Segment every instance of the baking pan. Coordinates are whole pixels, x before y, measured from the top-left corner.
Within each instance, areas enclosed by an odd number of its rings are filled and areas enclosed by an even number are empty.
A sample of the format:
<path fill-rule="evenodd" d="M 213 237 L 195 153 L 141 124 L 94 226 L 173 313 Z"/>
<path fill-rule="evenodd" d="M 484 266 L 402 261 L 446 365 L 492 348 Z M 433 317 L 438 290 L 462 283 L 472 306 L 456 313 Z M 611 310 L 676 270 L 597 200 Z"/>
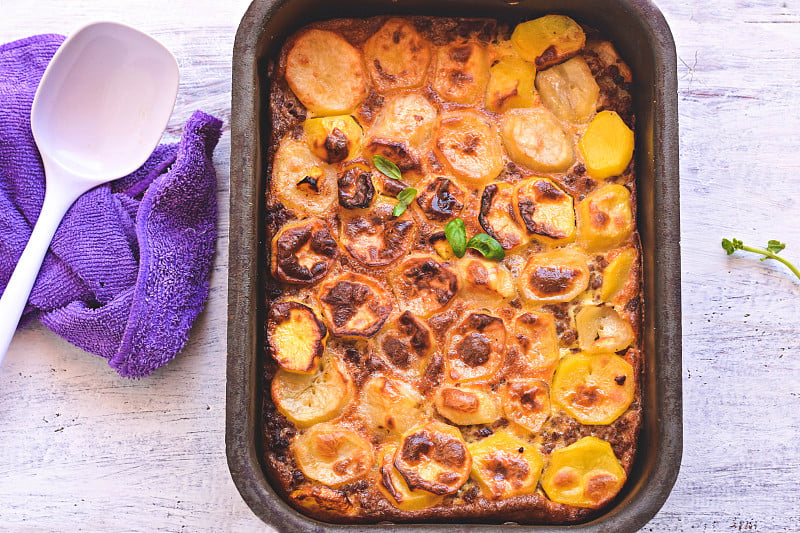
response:
<path fill-rule="evenodd" d="M 639 530 L 660 508 L 672 488 L 680 466 L 682 447 L 680 251 L 676 53 L 671 33 L 662 14 L 647 0 L 431 0 L 254 0 L 243 19 L 236 35 L 233 57 L 229 298 L 226 433 L 227 456 L 231 475 L 244 500 L 259 517 L 280 531 L 364 532 L 377 530 L 446 532 L 475 531 L 594 531 L 619 532 Z M 265 254 L 264 159 L 269 138 L 267 65 L 270 59 L 276 57 L 285 38 L 309 22 L 341 17 L 365 17 L 382 14 L 412 14 L 455 17 L 485 17 L 513 23 L 548 13 L 561 13 L 600 30 L 616 47 L 634 72 L 634 109 L 636 116 L 636 167 L 638 194 L 638 225 L 643 249 L 645 374 L 642 381 L 643 419 L 637 457 L 625 488 L 604 514 L 588 523 L 569 526 L 540 526 L 457 524 L 414 524 L 351 526 L 328 524 L 305 517 L 282 500 L 271 487 L 263 469 L 261 405 L 266 384 L 263 378 L 265 301 L 262 274 L 268 271 Z"/>

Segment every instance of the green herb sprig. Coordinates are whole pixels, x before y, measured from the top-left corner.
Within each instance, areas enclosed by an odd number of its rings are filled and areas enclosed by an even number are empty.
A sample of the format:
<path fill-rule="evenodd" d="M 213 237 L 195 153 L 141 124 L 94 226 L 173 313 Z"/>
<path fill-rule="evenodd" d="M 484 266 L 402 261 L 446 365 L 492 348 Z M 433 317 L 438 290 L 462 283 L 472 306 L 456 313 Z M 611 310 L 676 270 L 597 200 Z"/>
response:
<path fill-rule="evenodd" d="M 412 187 L 407 187 L 400 192 L 397 196 L 398 203 L 394 207 L 392 214 L 395 217 L 400 217 L 415 198 L 418 192 L 416 188 Z"/>
<path fill-rule="evenodd" d="M 468 240 L 464 221 L 460 218 L 455 218 L 449 222 L 445 227 L 445 235 L 455 255 L 460 258 L 464 256 L 468 247 L 478 251 L 485 257 L 490 260 L 499 261 L 503 260 L 505 256 L 505 252 L 499 242 L 487 234 L 483 233 L 475 235 Z"/>
<path fill-rule="evenodd" d="M 764 256 L 759 260 L 764 261 L 770 259 L 776 260 L 786 265 L 800 280 L 800 270 L 788 260 L 778 255 L 786 246 L 786 244 L 776 240 L 769 240 L 766 249 L 758 248 L 744 245 L 742 241 L 738 239 L 730 239 L 724 238 L 721 243 L 722 247 L 727 253 L 727 255 L 731 255 L 738 250 L 759 254 Z"/>

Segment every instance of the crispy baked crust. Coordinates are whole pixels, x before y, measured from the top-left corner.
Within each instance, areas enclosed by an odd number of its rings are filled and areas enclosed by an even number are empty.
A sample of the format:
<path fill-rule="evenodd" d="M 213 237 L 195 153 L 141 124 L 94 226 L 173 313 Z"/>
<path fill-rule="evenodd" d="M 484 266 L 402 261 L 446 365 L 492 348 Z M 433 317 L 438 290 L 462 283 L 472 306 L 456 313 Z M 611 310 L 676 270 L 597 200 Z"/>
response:
<path fill-rule="evenodd" d="M 486 499 L 473 479 L 468 480 L 457 493 L 445 496 L 440 505 L 417 511 L 403 511 L 392 505 L 377 487 L 379 479 L 376 467 L 371 475 L 340 487 L 325 487 L 306 478 L 296 462 L 290 445 L 300 431 L 278 411 L 267 393 L 263 401 L 264 464 L 273 486 L 294 508 L 316 519 L 338 523 L 415 522 L 516 522 L 528 524 L 567 524 L 588 521 L 603 511 L 554 503 L 542 491 L 498 501 Z M 571 444 L 589 434 L 607 440 L 628 475 L 633 465 L 641 419 L 641 378 L 643 359 L 641 352 L 641 273 L 638 259 L 634 264 L 631 279 L 618 294 L 615 307 L 633 327 L 635 342 L 620 355 L 633 366 L 636 383 L 636 397 L 625 413 L 609 425 L 584 426 L 563 412 L 554 413 L 534 439 L 545 458 L 555 449 Z M 300 217 L 282 204 L 269 187 L 274 156 L 284 136 L 300 137 L 307 112 L 285 81 L 287 54 L 296 38 L 310 28 L 335 31 L 358 50 L 390 17 L 382 16 L 365 19 L 340 19 L 311 24 L 288 39 L 268 73 L 271 83 L 269 98 L 271 133 L 266 155 L 267 206 L 266 233 L 271 239 L 286 222 Z M 587 29 L 588 43 L 581 53 L 601 89 L 597 110 L 615 110 L 629 127 L 634 128 L 629 68 L 613 54 L 597 34 Z M 463 40 L 485 44 L 510 37 L 510 29 L 492 20 L 420 17 L 404 17 L 423 36 L 437 47 Z M 444 380 L 443 353 L 451 330 L 463 316 L 468 306 L 459 299 L 426 319 L 437 347 L 423 373 L 412 380 L 421 394 L 429 399 Z M 405 375 L 376 352 L 372 340 L 330 339 L 327 349 L 344 363 L 357 388 L 375 374 Z M 579 159 L 564 172 L 551 174 L 527 170 L 504 157 L 504 166 L 497 181 L 514 184 L 534 175 L 549 176 L 577 202 L 599 187 Z M 574 318 L 575 302 L 544 305 L 538 310 L 554 314 L 561 349 L 578 351 Z M 348 272 L 368 275 L 388 287 L 388 274 L 400 261 L 384 266 L 365 266 L 342 250 L 326 279 Z M 266 306 L 287 299 L 311 302 L 316 288 L 281 284 L 264 271 Z M 436 255 L 429 236 L 441 231 L 449 213 L 434 221 L 415 212 L 416 231 L 408 252 Z M 483 185 L 466 190 L 461 215 L 470 235 L 484 231 L 479 222 Z M 367 131 L 387 100 L 370 86 L 366 97 L 353 114 Z M 382 440 L 365 428 L 355 399 L 334 422 L 366 436 L 377 448 Z M 613 257 L 613 251 L 589 255 L 589 291 L 600 289 L 603 269 Z M 491 424 L 460 427 L 468 443 L 483 438 L 510 424 L 503 418 Z M 635 220 L 636 201 L 633 161 L 622 175 L 604 181 L 625 185 L 631 193 Z M 440 112 L 460 107 L 443 101 L 430 86 L 432 76 L 428 76 L 428 85 L 419 90 Z M 439 158 L 432 154 L 414 164 L 423 167 L 432 175 L 449 176 Z M 520 367 L 513 349 L 507 355 L 497 376 L 514 376 Z M 509 323 L 524 305 L 517 297 L 496 313 Z M 376 192 L 395 197 L 399 188 L 391 182 L 383 189 L 380 177 L 373 173 Z M 265 383 L 269 384 L 278 368 L 271 359 L 264 368 Z M 323 217 L 332 228 L 338 228 L 341 220 L 335 211 Z M 640 252 L 637 232 L 625 246 Z M 543 249 L 535 241 L 523 255 Z M 500 116 L 486 112 L 492 121 Z"/>

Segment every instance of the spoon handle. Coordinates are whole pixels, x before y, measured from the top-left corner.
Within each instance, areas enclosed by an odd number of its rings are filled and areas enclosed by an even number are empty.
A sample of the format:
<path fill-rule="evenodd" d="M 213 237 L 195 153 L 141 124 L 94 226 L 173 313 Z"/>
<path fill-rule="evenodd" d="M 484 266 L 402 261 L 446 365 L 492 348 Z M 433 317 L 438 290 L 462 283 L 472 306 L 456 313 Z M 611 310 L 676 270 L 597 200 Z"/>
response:
<path fill-rule="evenodd" d="M 0 363 L 1 365 L 21 317 L 45 256 L 56 230 L 67 211 L 77 197 L 68 192 L 52 188 L 48 186 L 46 192 L 41 212 L 35 225 L 30 239 L 24 250 L 4 292 L 0 298 Z"/>

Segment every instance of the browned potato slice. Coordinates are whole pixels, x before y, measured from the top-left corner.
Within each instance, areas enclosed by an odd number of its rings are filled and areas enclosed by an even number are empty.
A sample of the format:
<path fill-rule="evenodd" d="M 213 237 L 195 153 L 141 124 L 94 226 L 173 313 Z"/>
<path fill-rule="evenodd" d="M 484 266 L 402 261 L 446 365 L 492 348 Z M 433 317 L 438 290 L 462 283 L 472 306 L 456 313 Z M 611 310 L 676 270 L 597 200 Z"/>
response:
<path fill-rule="evenodd" d="M 374 459 L 371 442 L 354 431 L 329 423 L 316 425 L 297 437 L 293 445 L 294 453 L 298 466 L 306 477 L 333 488 L 355 480 L 367 474 L 371 469 Z"/>
<path fill-rule="evenodd" d="M 347 516 L 355 516 L 358 511 L 348 500 L 346 494 L 342 491 L 322 485 L 318 485 L 304 484 L 290 494 L 290 498 L 302 507 L 312 512 L 328 511 Z"/>
<path fill-rule="evenodd" d="M 612 259 L 604 269 L 600 295 L 601 300 L 608 302 L 612 300 L 623 288 L 628 281 L 632 270 L 636 262 L 637 256 L 636 249 L 630 248 L 621 252 Z"/>
<path fill-rule="evenodd" d="M 500 418 L 502 414 L 501 407 L 495 399 L 491 388 L 487 385 L 460 385 L 444 386 L 438 389 L 434 397 L 434 403 L 439 414 L 454 424 L 461 425 L 487 424 L 495 421 Z"/>
<path fill-rule="evenodd" d="M 393 210 L 396 202 L 381 196 L 370 209 L 356 210 L 349 210 L 340 212 L 340 222 L 341 226 L 340 239 L 342 244 L 352 257 L 367 266 L 381 266 L 388 265 L 407 253 L 413 237 L 415 225 L 409 209 L 399 217 L 393 217 Z"/>
<path fill-rule="evenodd" d="M 336 241 L 332 235 L 328 226 L 323 220 L 316 218 L 311 218 L 289 223 L 282 227 L 272 240 L 271 269 L 273 276 L 282 282 L 296 284 L 314 284 L 326 276 L 339 253 Z"/>
<path fill-rule="evenodd" d="M 272 357 L 287 371 L 311 374 L 318 369 L 318 361 L 324 350 L 327 333 L 327 328 L 317 317 L 313 310 L 307 306 L 295 301 L 286 301 L 274 304 L 270 309 L 267 322 L 267 339 Z"/>
<path fill-rule="evenodd" d="M 559 344 L 554 316 L 548 313 L 532 312 L 524 312 L 515 319 L 513 339 L 520 351 L 521 374 L 538 379 L 549 383 L 560 357 Z"/>
<path fill-rule="evenodd" d="M 468 479 L 472 460 L 459 430 L 452 426 L 435 421 L 431 421 L 411 429 L 404 435 L 394 457 L 394 465 L 403 477 L 411 490 L 425 490 L 434 494 L 443 495 L 455 493 Z"/>
<path fill-rule="evenodd" d="M 583 57 L 578 56 L 560 64 L 538 73 L 536 77 L 536 86 L 543 103 L 560 119 L 576 123 L 583 123 L 589 120 L 596 110 L 600 89 Z"/>
<path fill-rule="evenodd" d="M 585 255 L 574 249 L 567 248 L 532 254 L 519 276 L 518 281 L 521 295 L 531 303 L 545 303 L 568 302 L 587 289 L 590 275 L 587 264 L 588 260 Z"/>
<path fill-rule="evenodd" d="M 501 400 L 505 417 L 533 433 L 537 433 L 550 416 L 550 406 L 549 389 L 545 382 L 534 379 L 510 379 L 504 385 L 501 391 Z"/>
<path fill-rule="evenodd" d="M 320 286 L 318 296 L 325 319 L 332 334 L 336 336 L 353 337 L 372 337 L 379 331 L 392 309 L 392 302 L 390 294 L 374 279 L 363 275 L 348 272 L 335 278 L 329 279 Z"/>
<path fill-rule="evenodd" d="M 468 448 L 473 460 L 472 464 L 471 475 L 479 484 L 485 497 L 498 500 L 535 492 L 543 464 L 543 458 L 536 446 L 505 431 L 501 430 L 482 440 L 470 444 Z"/>
<path fill-rule="evenodd" d="M 334 168 L 312 154 L 304 140 L 295 140 L 288 134 L 281 142 L 274 158 L 270 184 L 272 194 L 286 207 L 299 215 L 313 215 L 320 216 L 330 212 L 335 203 L 337 194 L 336 175 Z"/>
<path fill-rule="evenodd" d="M 390 444 L 382 447 L 378 452 L 379 483 L 378 487 L 390 503 L 399 509 L 409 511 L 424 509 L 437 505 L 442 502 L 443 496 L 434 494 L 424 490 L 411 490 L 405 480 L 394 466 L 394 457 L 398 445 Z"/>
<path fill-rule="evenodd" d="M 420 409 L 422 398 L 408 383 L 398 379 L 391 379 L 377 374 L 371 378 L 363 385 L 360 398 L 360 407 L 368 428 L 374 433 L 378 432 L 401 435 L 417 423 L 423 415 Z"/>
<path fill-rule="evenodd" d="M 416 315 L 425 317 L 446 307 L 455 296 L 459 287 L 458 276 L 448 264 L 443 263 L 433 255 L 412 255 L 400 263 L 396 269 L 388 274 L 389 282 L 401 308 L 408 310 Z"/>
<path fill-rule="evenodd" d="M 632 326 L 610 306 L 597 306 L 591 305 L 582 308 L 575 316 L 576 326 L 580 348 L 586 353 L 616 352 L 628 347 L 633 340 L 634 334 Z"/>
<path fill-rule="evenodd" d="M 347 209 L 361 209 L 369 207 L 374 197 L 375 190 L 370 168 L 362 163 L 356 163 L 346 167 L 339 176 L 337 184 L 338 186 L 338 193 L 339 205 Z"/>
<path fill-rule="evenodd" d="M 516 56 L 507 56 L 502 58 L 491 67 L 486 97 L 486 107 L 489 111 L 500 113 L 513 108 L 533 107 L 539 99 L 534 86 L 535 82 L 536 70 L 532 64 Z"/>
<path fill-rule="evenodd" d="M 528 237 L 517 214 L 514 204 L 514 186 L 508 183 L 501 182 L 488 185 L 483 191 L 479 215 L 479 221 L 484 230 L 497 241 L 506 250 L 517 248 L 528 241 Z"/>
<path fill-rule="evenodd" d="M 464 206 L 465 192 L 458 185 L 448 178 L 442 177 L 434 177 L 427 181 L 420 189 L 420 193 L 416 200 L 424 215 L 430 220 L 438 222 L 445 222 L 457 216 Z"/>
<path fill-rule="evenodd" d="M 616 247 L 628 240 L 633 231 L 634 227 L 630 193 L 625 186 L 617 184 L 607 184 L 589 194 L 576 208 L 578 242 L 586 249 L 590 251 L 601 251 Z"/>
<path fill-rule="evenodd" d="M 536 19 L 519 24 L 512 33 L 511 40 L 516 50 L 523 59 L 535 63 L 537 69 L 543 69 L 561 62 L 579 52 L 584 46 L 586 38 L 584 31 L 575 21 L 568 17 L 561 15 L 547 15 Z"/>
<path fill-rule="evenodd" d="M 437 124 L 434 143 L 437 154 L 445 161 L 457 176 L 474 184 L 482 184 L 497 177 L 503 168 L 502 149 L 500 139 L 493 127 L 483 115 L 471 110 L 458 110 L 440 114 Z"/>
<path fill-rule="evenodd" d="M 536 171 L 545 172 L 561 172 L 571 166 L 574 161 L 574 152 L 571 140 L 552 113 L 544 107 L 513 109 L 503 115 L 502 132 L 503 141 L 510 158 L 517 163 Z"/>
<path fill-rule="evenodd" d="M 515 194 L 520 216 L 528 232 L 544 244 L 553 245 L 562 245 L 571 242 L 575 239 L 575 217 L 572 197 L 551 180 L 543 177 L 535 177 L 520 183 L 516 189 Z"/>
<path fill-rule="evenodd" d="M 387 322 L 376 342 L 378 353 L 396 369 L 409 373 L 414 377 L 421 375 L 433 350 L 434 339 L 430 328 L 423 320 L 408 311 L 406 311 Z"/>
<path fill-rule="evenodd" d="M 481 103 L 487 85 L 489 74 L 489 63 L 486 49 L 478 43 L 472 42 L 465 43 L 453 43 L 449 45 L 438 47 L 436 66 L 432 87 L 444 100 L 461 104 L 468 104 L 473 105 Z"/>
<path fill-rule="evenodd" d="M 461 285 L 461 294 L 463 298 L 481 305 L 496 306 L 501 302 L 517 296 L 512 276 L 508 269 L 502 264 L 495 261 L 491 261 L 475 257 L 463 257 L 457 264 Z"/>
<path fill-rule="evenodd" d="M 407 20 L 392 17 L 377 32 L 366 41 L 364 48 L 364 54 L 367 68 L 378 91 L 385 92 L 393 90 L 417 87 L 421 86 L 425 78 L 431 58 L 431 44 L 421 36 Z"/>
<path fill-rule="evenodd" d="M 506 330 L 504 322 L 501 318 L 482 312 L 474 311 L 468 313 L 460 323 L 452 329 L 446 353 L 445 374 L 448 379 L 455 381 L 467 381 L 481 379 L 487 379 L 493 376 L 505 360 Z"/>
<path fill-rule="evenodd" d="M 366 77 L 361 56 L 358 51 L 337 33 L 316 29 L 309 29 L 296 39 L 287 55 L 285 77 L 291 89 L 302 103 L 315 115 L 332 115 L 349 113 L 367 96 Z"/>
<path fill-rule="evenodd" d="M 321 159 L 329 163 L 336 163 L 354 158 L 359 152 L 361 145 L 362 129 L 353 117 L 349 115 L 334 116 L 308 119 L 303 123 L 306 136 L 306 141 L 312 153 Z"/>

